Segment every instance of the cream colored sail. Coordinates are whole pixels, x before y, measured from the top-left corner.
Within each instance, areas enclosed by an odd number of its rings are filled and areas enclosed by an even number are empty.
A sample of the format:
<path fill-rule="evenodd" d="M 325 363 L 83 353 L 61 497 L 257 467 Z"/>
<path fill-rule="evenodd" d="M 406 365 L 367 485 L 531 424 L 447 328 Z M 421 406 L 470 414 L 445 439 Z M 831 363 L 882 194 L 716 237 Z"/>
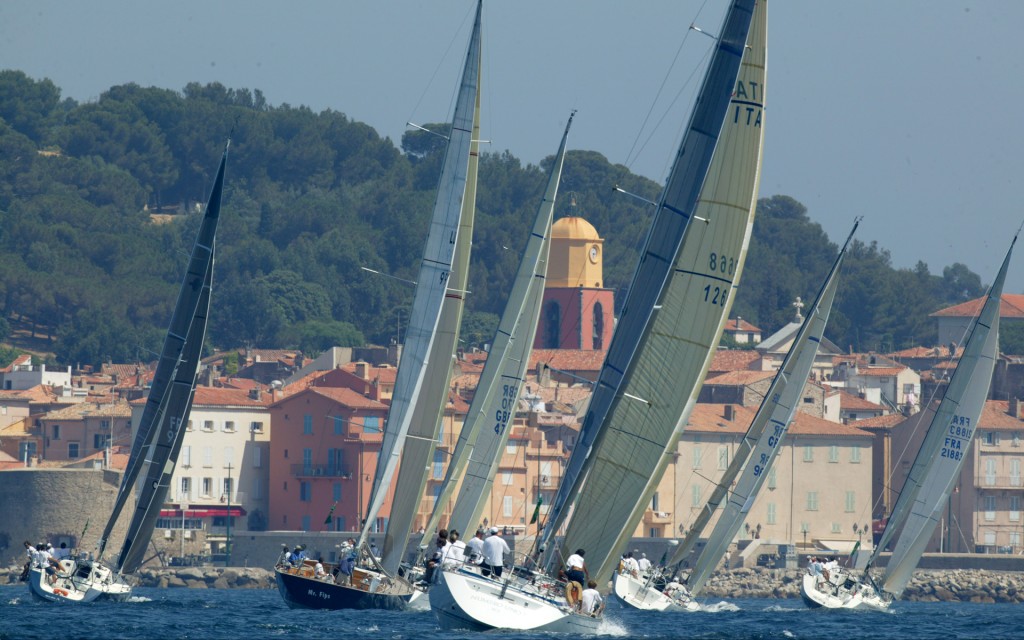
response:
<path fill-rule="evenodd" d="M 872 556 L 869 566 L 892 537 L 892 532 L 904 520 L 897 544 L 889 560 L 881 584 L 882 590 L 896 598 L 902 594 L 938 522 L 970 447 L 988 392 L 998 352 L 999 309 L 1002 291 L 1016 236 L 988 293 L 980 315 L 974 321 L 962 355 L 938 408 L 930 423 L 927 434 L 878 546 Z"/>
<path fill-rule="evenodd" d="M 601 584 L 608 580 L 618 563 L 620 551 L 632 535 L 648 505 L 692 409 L 729 311 L 747 252 L 756 202 L 763 137 L 766 31 L 765 2 L 734 2 L 726 17 L 697 108 L 662 197 L 658 213 L 621 316 L 583 428 L 601 426 L 588 458 L 586 479 L 577 478 L 575 486 L 582 484 L 561 550 L 586 549 L 590 575 Z M 664 217 L 689 218 L 678 250 L 657 226 Z M 706 176 L 692 175 L 689 154 L 706 144 L 714 151 Z M 643 277 L 644 270 L 666 260 L 672 265 L 664 285 Z M 723 106 L 716 114 L 703 109 L 723 88 L 713 88 L 725 79 Z M 633 342 L 636 348 L 617 352 L 615 341 Z M 631 311 L 640 315 L 639 321 L 626 318 Z M 700 192 L 693 206 L 692 192 Z"/>
<path fill-rule="evenodd" d="M 418 277 L 408 330 L 377 466 L 359 542 L 361 548 L 374 526 L 389 489 L 411 425 L 414 405 L 422 389 L 445 297 L 449 292 L 449 284 L 458 240 L 460 220 L 465 199 L 475 114 L 475 103 L 480 64 L 480 40 L 481 6 L 478 2 L 473 30 L 466 58 L 431 221 Z"/>
<path fill-rule="evenodd" d="M 732 461 L 703 509 L 669 564 L 674 566 L 687 557 L 701 531 L 720 504 L 727 497 L 725 506 L 703 549 L 694 564 L 686 584 L 691 596 L 697 596 L 720 561 L 742 525 L 768 474 L 797 409 L 827 324 L 838 284 L 838 275 L 845 255 L 857 226 L 856 222 L 816 297 L 787 354 Z M 735 488 L 729 491 L 735 479 Z"/>
<path fill-rule="evenodd" d="M 473 130 L 461 218 L 451 276 L 429 358 L 424 383 L 415 402 L 410 429 L 403 449 L 394 497 L 382 548 L 382 567 L 394 575 L 403 559 L 415 517 L 420 508 L 428 475 L 433 469 L 432 461 L 437 447 L 444 410 L 448 400 L 453 361 L 457 348 L 467 286 L 476 203 L 476 187 L 479 161 L 480 127 L 480 78 L 478 73 L 473 120 Z"/>

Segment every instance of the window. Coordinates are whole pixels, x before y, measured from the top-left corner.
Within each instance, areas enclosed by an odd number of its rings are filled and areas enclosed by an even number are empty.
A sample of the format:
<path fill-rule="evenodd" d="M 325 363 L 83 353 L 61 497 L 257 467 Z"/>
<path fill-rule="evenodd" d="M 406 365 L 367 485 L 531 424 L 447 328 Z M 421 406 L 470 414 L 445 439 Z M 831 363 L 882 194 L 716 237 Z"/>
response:
<path fill-rule="evenodd" d="M 258 500 L 262 498 L 262 484 L 261 479 L 257 476 L 252 479 L 252 492 L 253 498 Z"/>
<path fill-rule="evenodd" d="M 364 433 L 380 433 L 380 418 L 377 416 L 367 416 L 363 418 L 363 429 Z"/>
<path fill-rule="evenodd" d="M 304 481 L 300 481 L 299 493 L 300 493 L 299 499 L 304 502 L 308 502 L 311 501 L 311 483 Z"/>
<path fill-rule="evenodd" d="M 832 522 L 831 525 L 831 533 L 836 534 L 842 533 L 841 525 L 840 524 L 836 522 Z"/>
<path fill-rule="evenodd" d="M 233 490 L 234 478 L 223 478 L 222 487 L 222 495 L 230 502 L 233 497 Z"/>
<path fill-rule="evenodd" d="M 829 449 L 829 463 L 838 463 L 839 459 L 839 447 L 835 445 L 831 445 Z"/>
<path fill-rule="evenodd" d="M 994 531 L 986 531 L 984 534 L 984 543 L 987 545 L 992 546 L 996 544 L 996 535 Z"/>
<path fill-rule="evenodd" d="M 313 452 L 311 448 L 303 448 L 303 467 L 304 473 L 308 474 L 312 474 L 313 460 L 312 462 Z"/>
<path fill-rule="evenodd" d="M 861 449 L 859 445 L 852 445 L 850 453 L 850 463 L 860 463 L 861 459 Z"/>
<path fill-rule="evenodd" d="M 312 415 L 308 414 L 303 416 L 303 435 L 313 435 L 313 430 Z"/>
<path fill-rule="evenodd" d="M 845 491 L 845 512 L 850 513 L 855 511 L 855 491 Z"/>
<path fill-rule="evenodd" d="M 720 446 L 718 450 L 718 470 L 726 470 L 729 465 L 729 450 L 727 446 Z"/>
<path fill-rule="evenodd" d="M 985 513 L 984 518 L 987 521 L 995 521 L 996 499 L 994 496 L 985 496 L 983 501 Z"/>
<path fill-rule="evenodd" d="M 1020 520 L 1020 496 L 1011 496 L 1009 499 L 1009 512 L 1008 517 L 1010 521 L 1016 522 Z"/>
<path fill-rule="evenodd" d="M 68 443 L 68 459 L 75 459 L 79 458 L 80 454 L 80 443 L 74 442 Z"/>
<path fill-rule="evenodd" d="M 344 418 L 336 416 L 332 418 L 333 420 L 334 435 L 344 435 Z"/>
<path fill-rule="evenodd" d="M 693 454 L 692 469 L 701 469 L 701 447 L 698 445 L 694 445 Z"/>
<path fill-rule="evenodd" d="M 986 472 L 985 479 L 986 485 L 990 486 L 994 486 L 996 483 L 996 461 L 990 458 L 986 460 Z"/>
<path fill-rule="evenodd" d="M 506 517 L 511 517 L 513 514 L 513 498 L 510 496 L 505 496 L 503 499 L 503 515 Z"/>
<path fill-rule="evenodd" d="M 259 446 L 253 446 L 252 449 L 252 460 L 254 468 L 260 468 L 262 465 L 262 448 Z"/>
<path fill-rule="evenodd" d="M 226 421 L 224 424 L 224 431 L 227 432 L 235 432 L 236 430 L 234 421 Z"/>
<path fill-rule="evenodd" d="M 208 468 L 213 466 L 213 448 L 208 446 L 203 448 L 203 466 Z"/>
<path fill-rule="evenodd" d="M 191 481 L 189 477 L 182 477 L 180 480 L 180 491 L 179 500 L 187 500 L 191 498 Z"/>
<path fill-rule="evenodd" d="M 811 511 L 818 511 L 818 491 L 812 491 L 807 493 L 807 503 L 806 510 Z"/>
<path fill-rule="evenodd" d="M 1016 547 L 1020 547 L 1020 532 L 1014 531 L 1009 532 L 1009 542 L 1011 546 Z"/>
<path fill-rule="evenodd" d="M 1010 485 L 1016 487 L 1021 487 L 1021 470 L 1020 459 L 1016 458 L 1010 459 Z"/>
<path fill-rule="evenodd" d="M 52 427 L 52 439 L 56 440 L 60 440 L 60 425 L 55 423 Z"/>
<path fill-rule="evenodd" d="M 205 477 L 202 479 L 201 492 L 201 497 L 207 498 L 211 497 L 213 480 L 209 477 Z"/>
<path fill-rule="evenodd" d="M 302 515 L 302 531 L 309 531 L 311 528 L 311 517 L 308 515 Z"/>
<path fill-rule="evenodd" d="M 517 450 L 517 445 L 514 443 L 508 443 L 506 446 L 506 453 L 512 455 L 516 454 Z"/>
<path fill-rule="evenodd" d="M 766 521 L 768 525 L 773 525 L 777 523 L 777 511 L 776 504 L 771 502 L 766 504 L 767 510 Z"/>
<path fill-rule="evenodd" d="M 225 447 L 223 451 L 223 466 L 226 468 L 231 467 L 233 464 L 234 453 L 233 452 L 233 447 Z"/>
<path fill-rule="evenodd" d="M 263 423 L 258 421 L 252 421 L 250 427 L 250 431 L 256 433 L 262 433 L 263 429 Z"/>
<path fill-rule="evenodd" d="M 803 396 L 803 403 L 806 404 L 813 404 L 814 402 L 814 398 L 809 396 L 805 396 L 804 398 Z"/>
<path fill-rule="evenodd" d="M 182 465 L 186 468 L 191 467 L 191 446 L 186 445 L 182 447 L 181 455 Z"/>
<path fill-rule="evenodd" d="M 203 431 L 212 432 L 214 429 L 214 424 L 212 420 L 207 420 L 203 422 Z"/>
<path fill-rule="evenodd" d="M 189 420 L 187 423 L 186 427 L 186 431 L 193 431 L 193 421 Z"/>
<path fill-rule="evenodd" d="M 552 484 L 551 472 L 552 464 L 549 460 L 541 463 L 541 474 L 540 483 L 543 485 L 548 485 Z"/>
<path fill-rule="evenodd" d="M 601 303 L 597 301 L 593 308 L 592 344 L 592 350 L 603 350 L 603 332 L 604 324 L 603 307 Z"/>
<path fill-rule="evenodd" d="M 543 344 L 544 348 L 555 349 L 560 348 L 561 312 L 559 304 L 553 300 L 549 301 L 544 312 L 544 329 Z"/>
<path fill-rule="evenodd" d="M 651 507 L 650 505 L 651 510 L 655 511 L 659 511 L 659 495 L 656 491 L 652 496 L 651 503 Z"/>
<path fill-rule="evenodd" d="M 444 470 L 445 452 L 441 450 L 434 450 L 432 474 L 434 479 L 442 479 L 444 476 Z"/>
<path fill-rule="evenodd" d="M 513 484 L 513 473 L 509 472 L 502 472 L 502 484 L 507 486 Z"/>
<path fill-rule="evenodd" d="M 999 445 L 1000 440 L 998 432 L 986 432 L 982 434 L 982 438 L 983 444 L 993 446 Z"/>
<path fill-rule="evenodd" d="M 692 485 L 691 492 L 691 506 L 695 508 L 699 508 L 703 506 L 701 499 L 701 487 L 698 485 Z"/>
<path fill-rule="evenodd" d="M 342 486 L 340 482 L 334 482 L 332 486 L 332 499 L 336 502 L 340 502 L 342 499 Z"/>
<path fill-rule="evenodd" d="M 804 448 L 803 461 L 808 462 L 813 462 L 813 447 L 807 444 Z"/>
<path fill-rule="evenodd" d="M 777 469 L 773 467 L 770 470 L 767 479 L 767 489 L 777 489 Z"/>
<path fill-rule="evenodd" d="M 104 449 L 109 445 L 110 441 L 110 434 L 94 434 L 94 443 L 93 448 L 97 450 Z"/>

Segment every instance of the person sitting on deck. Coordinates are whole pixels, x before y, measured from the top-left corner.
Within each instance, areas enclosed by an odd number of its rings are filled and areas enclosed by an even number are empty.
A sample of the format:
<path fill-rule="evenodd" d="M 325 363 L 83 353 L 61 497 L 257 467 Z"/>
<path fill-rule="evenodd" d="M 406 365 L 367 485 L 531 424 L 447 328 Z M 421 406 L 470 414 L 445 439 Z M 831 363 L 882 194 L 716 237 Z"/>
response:
<path fill-rule="evenodd" d="M 588 615 L 592 617 L 597 617 L 602 611 L 604 607 L 603 599 L 597 589 L 597 582 L 591 579 L 587 584 L 588 588 L 583 591 L 581 597 L 581 611 L 584 615 Z"/>
<path fill-rule="evenodd" d="M 638 563 L 634 557 L 632 552 L 626 552 L 623 557 L 621 573 L 631 576 L 635 578 L 639 578 L 640 567 Z"/>

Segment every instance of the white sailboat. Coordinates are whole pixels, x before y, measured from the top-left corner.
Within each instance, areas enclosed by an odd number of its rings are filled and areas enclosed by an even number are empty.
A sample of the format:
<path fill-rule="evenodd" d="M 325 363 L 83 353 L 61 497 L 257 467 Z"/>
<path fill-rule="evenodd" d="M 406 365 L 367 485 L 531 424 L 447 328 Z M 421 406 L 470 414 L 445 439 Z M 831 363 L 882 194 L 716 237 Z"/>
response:
<path fill-rule="evenodd" d="M 638 609 L 664 611 L 695 611 L 701 609 L 696 599 L 742 525 L 774 463 L 775 455 L 792 422 L 826 327 L 838 284 L 838 275 L 845 255 L 858 225 L 858 220 L 837 256 L 786 356 L 736 452 L 732 461 L 719 480 L 711 496 L 687 531 L 684 539 L 667 563 L 667 567 L 678 567 L 690 554 L 711 519 L 725 500 L 725 505 L 716 524 L 684 583 L 671 584 L 671 576 L 663 576 L 655 570 L 644 576 L 634 576 L 621 571 L 615 575 L 614 592 L 625 605 Z M 663 590 L 666 583 L 672 587 Z"/>
<path fill-rule="evenodd" d="M 966 457 L 987 397 L 998 352 L 999 310 L 1003 287 L 1013 247 L 1016 241 L 1015 235 L 978 316 L 971 324 L 962 355 L 929 426 L 912 467 L 883 532 L 861 576 L 855 576 L 843 571 L 832 571 L 827 580 L 823 575 L 805 574 L 801 584 L 801 597 L 809 607 L 887 610 L 902 594 L 934 531 Z M 880 554 L 898 534 L 897 544 L 879 581 L 869 572 Z"/>
<path fill-rule="evenodd" d="M 727 316 L 749 242 L 761 158 L 765 37 L 765 1 L 735 0 L 730 4 L 685 135 L 662 195 L 577 443 L 543 532 L 546 545 L 565 522 L 574 497 L 576 505 L 562 548 L 585 548 L 589 558 L 597 558 L 600 566 L 589 575 L 601 585 L 611 577 L 620 547 L 632 532 L 650 495 L 695 398 Z M 553 568 L 561 559 L 552 553 L 547 575 L 533 573 L 522 579 L 451 582 L 449 599 L 440 606 L 464 628 L 594 632 L 603 620 L 577 610 Z"/>
<path fill-rule="evenodd" d="M 449 522 L 449 528 L 467 532 L 478 522 L 493 483 L 501 455 L 510 433 L 509 425 L 522 387 L 541 309 L 550 243 L 550 232 L 572 116 L 570 116 L 551 169 L 545 194 L 537 212 L 510 294 L 493 340 L 491 349 L 446 477 L 444 486 L 427 529 L 431 532 L 436 527 L 443 506 L 461 477 L 462 487 Z M 481 592 L 499 594 L 504 585 L 482 575 L 474 564 L 454 563 L 441 569 L 436 582 L 428 591 L 431 607 L 443 629 L 490 628 L 462 615 L 462 598 Z M 513 601 L 524 587 L 517 586 L 505 587 L 503 600 Z"/>
<path fill-rule="evenodd" d="M 424 593 L 398 572 L 413 516 L 418 508 L 425 478 L 426 460 L 434 449 L 439 417 L 445 401 L 464 293 L 471 238 L 469 231 L 463 228 L 463 217 L 469 212 L 467 223 L 471 229 L 474 206 L 478 128 L 482 4 L 478 0 L 472 32 L 464 64 L 433 211 L 417 281 L 408 329 L 364 522 L 356 547 L 357 561 L 352 577 L 346 584 L 325 581 L 286 567 L 278 567 L 275 573 L 279 591 L 289 606 L 307 608 L 360 608 L 403 609 Z M 392 507 L 391 518 L 397 521 L 393 528 L 389 523 L 384 559 L 378 560 L 366 546 L 397 472 L 400 455 L 407 460 L 401 467 L 411 467 Z"/>
<path fill-rule="evenodd" d="M 224 150 L 214 184 L 181 287 L 143 414 L 134 440 L 130 457 L 112 512 L 101 536 L 95 560 L 74 558 L 61 561 L 62 569 L 49 578 L 42 567 L 30 570 L 29 583 L 34 595 L 48 601 L 85 602 L 101 598 L 125 600 L 131 593 L 131 586 L 123 577 L 135 571 L 142 562 L 168 489 L 185 433 L 208 322 L 215 250 L 215 239 L 219 218 L 229 141 Z M 116 564 L 103 562 L 106 544 L 143 468 L 147 471 L 145 481 L 141 483 L 134 513 Z"/>

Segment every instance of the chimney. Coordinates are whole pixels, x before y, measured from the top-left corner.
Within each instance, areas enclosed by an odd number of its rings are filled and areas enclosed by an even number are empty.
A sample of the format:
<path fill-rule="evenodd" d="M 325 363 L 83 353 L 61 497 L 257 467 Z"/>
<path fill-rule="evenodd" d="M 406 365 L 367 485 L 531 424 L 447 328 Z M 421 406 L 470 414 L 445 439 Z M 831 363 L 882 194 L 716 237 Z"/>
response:
<path fill-rule="evenodd" d="M 1009 404 L 1009 414 L 1018 419 L 1022 419 L 1022 408 L 1021 403 L 1019 398 L 1015 397 L 1011 397 Z"/>
<path fill-rule="evenodd" d="M 734 406 L 731 404 L 725 404 L 724 407 L 724 416 L 725 420 L 730 421 L 734 420 Z"/>
<path fill-rule="evenodd" d="M 368 379 L 368 363 L 364 361 L 360 361 L 355 364 L 355 372 L 358 377 L 364 380 Z"/>

